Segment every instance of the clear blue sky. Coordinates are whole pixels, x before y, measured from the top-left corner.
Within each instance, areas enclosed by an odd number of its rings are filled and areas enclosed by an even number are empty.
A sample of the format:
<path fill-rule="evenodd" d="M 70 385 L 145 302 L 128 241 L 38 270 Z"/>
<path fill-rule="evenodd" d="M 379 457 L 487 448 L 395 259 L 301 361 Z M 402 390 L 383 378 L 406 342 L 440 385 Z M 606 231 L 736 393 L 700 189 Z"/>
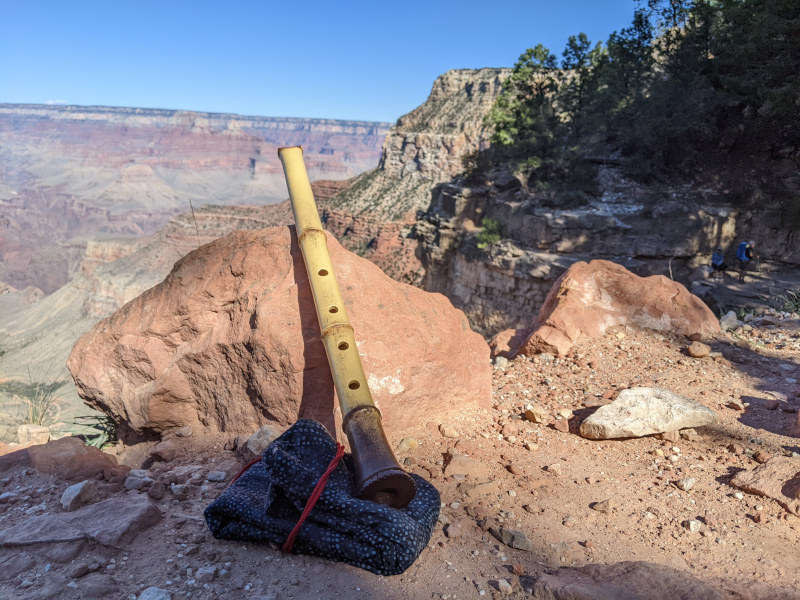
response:
<path fill-rule="evenodd" d="M 594 42 L 631 23 L 635 0 L 435 1 L 241 1 L 174 1 L 0 0 L 0 102 L 39 103 L 62 101 L 69 104 L 182 109 L 250 115 L 312 117 L 392 121 L 424 101 L 436 76 L 450 69 L 511 66 L 524 49 L 542 42 L 559 56 L 569 35 L 584 31 Z"/>

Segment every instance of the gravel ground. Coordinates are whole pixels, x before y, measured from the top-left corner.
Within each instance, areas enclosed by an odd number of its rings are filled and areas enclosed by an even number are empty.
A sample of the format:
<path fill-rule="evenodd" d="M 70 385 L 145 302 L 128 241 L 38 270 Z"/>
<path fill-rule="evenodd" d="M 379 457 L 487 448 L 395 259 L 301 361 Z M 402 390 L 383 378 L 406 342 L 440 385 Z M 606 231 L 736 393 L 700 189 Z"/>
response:
<path fill-rule="evenodd" d="M 429 478 L 441 492 L 443 503 L 440 523 L 427 549 L 404 575 L 386 578 L 320 559 L 286 555 L 269 547 L 212 540 L 201 517 L 203 509 L 228 484 L 205 481 L 209 472 L 224 471 L 228 482 L 241 466 L 233 454 L 223 450 L 225 438 L 183 439 L 174 462 L 153 464 L 147 474 L 155 480 L 187 482 L 183 497 L 168 491 L 157 502 L 164 518 L 122 551 L 84 544 L 75 556 L 61 563 L 31 551 L 32 566 L 0 584 L 0 597 L 21 598 L 137 597 L 147 587 L 168 589 L 174 598 L 432 598 L 528 597 L 537 575 L 555 567 L 642 560 L 672 566 L 733 592 L 742 593 L 759 582 L 790 589 L 800 585 L 800 522 L 773 499 L 742 493 L 728 484 L 735 471 L 756 468 L 755 452 L 787 457 L 800 452 L 797 433 L 800 367 L 800 321 L 789 318 L 775 324 L 704 339 L 713 352 L 700 360 L 687 355 L 687 339 L 624 327 L 610 330 L 600 339 L 578 342 L 569 358 L 522 357 L 494 369 L 494 403 L 491 411 L 473 409 L 427 422 L 414 429 L 389 433 L 393 444 L 412 437 L 418 445 L 397 455 L 407 468 Z M 672 442 L 651 437 L 627 440 L 591 441 L 577 435 L 579 421 L 627 387 L 660 387 L 693 399 L 718 412 L 719 421 Z M 0 505 L 0 530 L 37 514 L 60 512 L 59 498 L 68 484 L 57 479 L 19 470 L 5 473 L 0 491 L 19 494 L 17 503 Z M 491 534 L 501 528 L 521 531 L 530 543 L 530 550 L 513 549 Z M 140 467 L 150 445 L 128 448 L 121 459 L 135 468 Z M 98 499 L 146 491 L 125 491 L 120 484 L 101 483 Z M 523 417 L 528 405 L 542 407 L 545 422 L 536 424 Z M 449 462 L 459 454 L 477 462 L 462 461 L 465 473 L 453 475 Z M 695 479 L 688 491 L 677 488 L 678 479 Z M 74 577 L 83 564 L 90 573 Z"/>

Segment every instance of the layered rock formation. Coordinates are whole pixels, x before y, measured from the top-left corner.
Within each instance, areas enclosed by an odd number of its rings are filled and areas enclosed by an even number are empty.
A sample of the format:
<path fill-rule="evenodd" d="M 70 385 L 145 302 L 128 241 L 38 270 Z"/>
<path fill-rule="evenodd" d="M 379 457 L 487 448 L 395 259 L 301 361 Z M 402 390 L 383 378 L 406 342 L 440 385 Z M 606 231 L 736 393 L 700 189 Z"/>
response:
<path fill-rule="evenodd" d="M 168 278 L 98 324 L 76 344 L 67 363 L 85 402 L 126 424 L 139 435 L 188 425 L 238 433 L 251 433 L 270 421 L 287 426 L 300 417 L 315 418 L 335 433 L 334 415 L 338 408 L 330 370 L 320 334 L 308 278 L 293 228 L 274 228 L 251 232 L 236 232 L 193 251 L 177 263 Z M 468 405 L 488 408 L 492 396 L 488 346 L 479 335 L 471 331 L 464 315 L 442 297 L 393 281 L 374 265 L 345 250 L 329 234 L 328 245 L 373 397 L 381 410 L 386 428 L 399 429 Z"/>
<path fill-rule="evenodd" d="M 303 145 L 311 179 L 344 180 L 377 165 L 388 124 L 318 119 L 285 119 L 147 109 L 0 104 L 0 221 L 0 278 L 17 288 L 35 284 L 49 294 L 66 283 L 73 274 L 81 253 L 57 246 L 76 237 L 99 233 L 143 236 L 156 232 L 175 213 L 204 204 L 262 204 L 284 200 L 285 186 L 276 151 L 279 146 Z"/>
<path fill-rule="evenodd" d="M 736 245 L 742 238 L 759 240 L 759 254 L 775 269 L 795 269 L 800 263 L 800 242 L 797 232 L 785 227 L 778 212 L 745 210 L 730 201 L 730 190 L 710 176 L 696 184 L 660 182 L 644 185 L 627 177 L 623 159 L 611 154 L 592 158 L 596 171 L 593 192 L 572 193 L 528 189 L 525 178 L 504 168 L 464 170 L 463 157 L 487 144 L 483 118 L 498 95 L 508 70 L 485 69 L 477 71 L 451 71 L 438 79 L 427 102 L 400 120 L 387 136 L 379 168 L 359 176 L 350 189 L 331 200 L 331 208 L 350 215 L 361 224 L 337 228 L 342 243 L 406 281 L 443 294 L 466 313 L 473 327 L 488 336 L 510 327 L 527 328 L 556 280 L 574 263 L 599 258 L 619 263 L 640 276 L 662 274 L 688 285 L 692 269 L 709 262 L 712 250 L 720 245 L 729 253 L 729 263 Z M 479 236 L 488 217 L 493 221 L 501 240 L 488 243 Z M 703 296 L 712 306 L 726 302 L 705 291 Z M 399 237 L 390 242 L 389 219 Z M 375 248 L 392 248 L 392 255 L 376 252 Z M 335 218 L 330 226 L 336 227 L 343 219 Z"/>

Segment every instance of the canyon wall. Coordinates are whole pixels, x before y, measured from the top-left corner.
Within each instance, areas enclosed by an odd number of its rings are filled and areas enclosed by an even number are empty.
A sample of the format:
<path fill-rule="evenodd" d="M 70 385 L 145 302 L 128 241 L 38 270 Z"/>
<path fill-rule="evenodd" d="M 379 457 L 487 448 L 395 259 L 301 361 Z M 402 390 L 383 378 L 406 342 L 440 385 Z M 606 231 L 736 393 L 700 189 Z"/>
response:
<path fill-rule="evenodd" d="M 286 199 L 286 191 L 277 151 L 280 146 L 303 145 L 310 179 L 346 180 L 376 166 L 389 123 L 312 119 L 273 118 L 150 109 L 0 104 L 0 279 L 17 288 L 35 285 L 49 294 L 69 282 L 82 255 L 81 240 L 96 234 L 141 236 L 155 233 L 175 214 L 201 205 L 268 204 Z"/>
<path fill-rule="evenodd" d="M 642 184 L 627 177 L 624 160 L 610 152 L 592 159 L 596 168 L 596 193 L 577 202 L 563 202 L 556 192 L 529 191 L 523 178 L 508 168 L 495 167 L 484 172 L 466 173 L 464 157 L 489 145 L 484 118 L 500 91 L 508 69 L 453 70 L 437 79 L 427 102 L 399 120 L 387 135 L 379 167 L 356 178 L 348 189 L 330 200 L 327 227 L 338 236 L 343 245 L 379 264 L 389 275 L 445 295 L 467 315 L 473 328 L 488 336 L 508 327 L 526 327 L 531 323 L 554 281 L 574 262 L 600 258 L 620 263 L 639 275 L 664 274 L 688 285 L 693 269 L 709 262 L 714 247 L 722 246 L 732 264 L 736 245 L 744 239 L 758 240 L 758 251 L 767 269 L 794 270 L 800 263 L 800 234 L 786 227 L 776 211 L 748 209 L 729 200 L 730 188 L 708 181 Z M 496 224 L 500 239 L 488 241 L 480 235 L 488 217 Z M 714 299 L 699 281 L 693 289 L 714 305 Z"/>

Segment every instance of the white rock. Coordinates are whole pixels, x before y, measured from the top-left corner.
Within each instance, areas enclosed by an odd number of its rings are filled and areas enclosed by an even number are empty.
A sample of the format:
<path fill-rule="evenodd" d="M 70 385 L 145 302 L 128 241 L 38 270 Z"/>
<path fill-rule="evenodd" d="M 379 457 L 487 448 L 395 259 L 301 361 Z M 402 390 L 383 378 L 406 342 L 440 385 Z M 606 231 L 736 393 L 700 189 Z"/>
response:
<path fill-rule="evenodd" d="M 621 391 L 615 400 L 609 404 L 601 407 L 581 423 L 580 433 L 583 437 L 592 439 L 635 438 L 653 434 L 708 425 L 717 421 L 717 416 L 714 411 L 693 400 L 659 388 L 629 388 Z"/>
<path fill-rule="evenodd" d="M 227 478 L 227 474 L 223 471 L 212 471 L 208 473 L 206 480 L 210 482 L 223 482 Z"/>
<path fill-rule="evenodd" d="M 92 500 L 97 490 L 97 484 L 96 480 L 87 480 L 73 485 L 67 488 L 63 493 L 60 501 L 63 509 L 68 512 L 75 510 L 88 503 Z"/>

